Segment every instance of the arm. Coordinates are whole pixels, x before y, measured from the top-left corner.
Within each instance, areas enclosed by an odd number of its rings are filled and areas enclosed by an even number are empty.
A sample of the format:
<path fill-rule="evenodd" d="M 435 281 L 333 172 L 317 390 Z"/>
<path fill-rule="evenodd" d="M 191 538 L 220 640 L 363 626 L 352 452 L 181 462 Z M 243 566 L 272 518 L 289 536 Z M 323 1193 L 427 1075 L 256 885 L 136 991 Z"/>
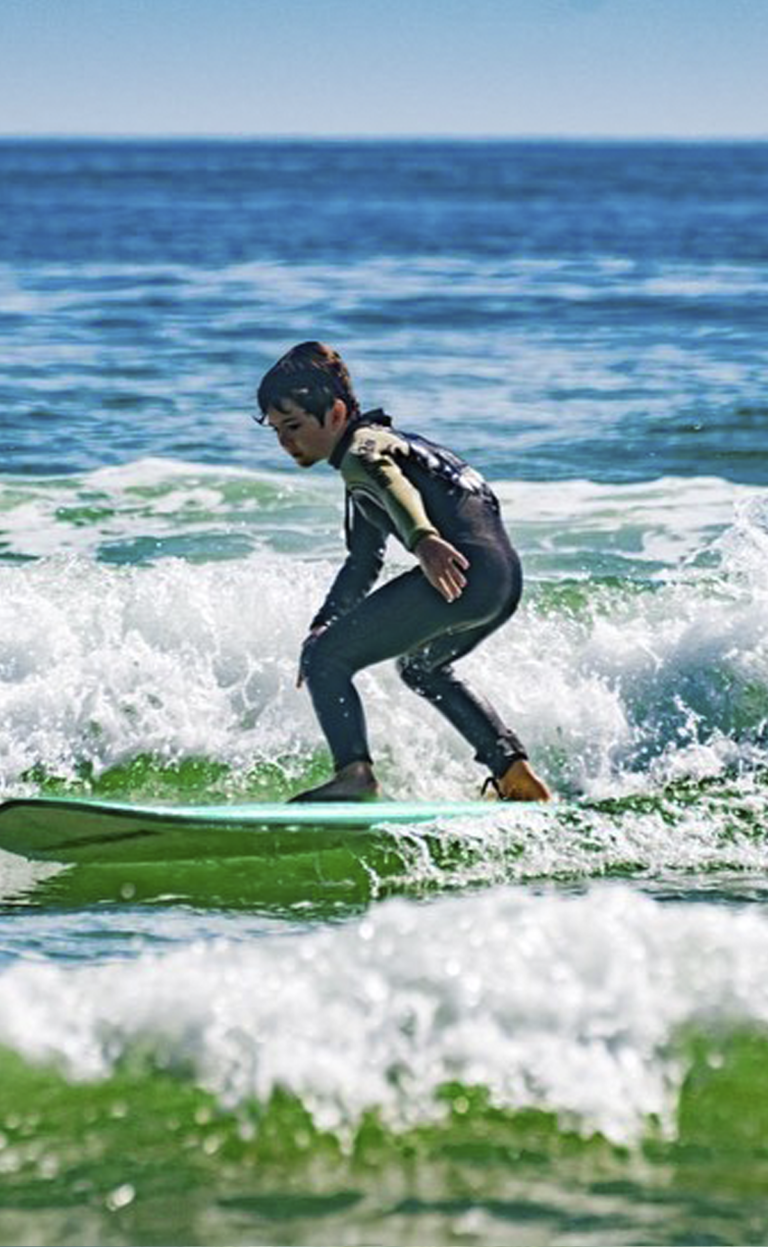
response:
<path fill-rule="evenodd" d="M 408 452 L 408 445 L 388 430 L 366 430 L 359 442 L 343 461 L 342 470 L 349 488 L 357 485 L 386 511 L 396 532 L 408 550 L 414 553 L 428 582 L 449 602 L 456 601 L 467 584 L 464 573 L 470 565 L 465 556 L 441 536 L 428 515 L 420 492 L 404 473 L 398 461 L 398 453 Z"/>
<path fill-rule="evenodd" d="M 341 470 L 348 488 L 361 490 L 386 512 L 398 537 L 409 551 L 413 551 L 421 539 L 428 535 L 438 535 L 437 530 L 428 515 L 420 492 L 405 474 L 397 460 L 398 454 L 408 454 L 408 445 L 388 429 L 363 429 L 344 459 Z"/>
<path fill-rule="evenodd" d="M 348 612 L 366 595 L 376 580 L 383 565 L 386 535 L 362 516 L 351 504 L 348 497 L 345 530 L 348 553 L 345 561 L 334 580 L 324 602 L 312 621 L 310 628 L 312 632 L 325 627 L 334 619 Z"/>
<path fill-rule="evenodd" d="M 382 566 L 386 535 L 357 512 L 347 496 L 347 513 L 345 519 L 345 529 L 348 552 L 347 558 L 335 578 L 323 604 L 311 622 L 309 632 L 302 645 L 296 687 L 301 688 L 304 681 L 304 661 L 314 641 L 334 620 L 352 609 L 367 593 L 378 576 Z"/>

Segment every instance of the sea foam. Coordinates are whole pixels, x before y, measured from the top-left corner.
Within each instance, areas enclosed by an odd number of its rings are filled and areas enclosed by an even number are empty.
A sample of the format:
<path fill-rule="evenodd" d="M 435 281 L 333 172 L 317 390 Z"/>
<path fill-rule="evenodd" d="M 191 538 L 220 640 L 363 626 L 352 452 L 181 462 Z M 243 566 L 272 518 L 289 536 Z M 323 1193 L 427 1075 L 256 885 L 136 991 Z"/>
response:
<path fill-rule="evenodd" d="M 707 905 L 660 904 L 625 887 L 603 885 L 582 896 L 536 895 L 506 888 L 428 905 L 390 900 L 358 922 L 263 943 L 199 942 L 177 951 L 87 967 L 19 964 L 0 975 L 0 1040 L 30 1061 L 56 1064 L 70 1079 L 101 1079 L 132 1054 L 141 1053 L 158 1067 L 189 1073 L 228 1108 L 254 1100 L 264 1104 L 278 1086 L 298 1096 L 319 1126 L 345 1135 L 371 1107 L 396 1130 L 440 1114 L 435 1095 L 446 1081 L 485 1087 L 500 1108 L 542 1108 L 619 1142 L 632 1141 L 652 1113 L 674 1131 L 674 1107 L 685 1066 L 674 1040 L 685 1029 L 720 1031 L 768 1022 L 768 990 L 762 968 L 768 955 L 768 924 L 763 915 Z"/>
<path fill-rule="evenodd" d="M 0 565 L 0 787 L 7 794 L 22 790 L 29 774 L 75 778 L 151 756 L 167 766 L 189 758 L 209 759 L 240 773 L 261 762 L 300 765 L 323 747 L 306 692 L 295 688 L 297 656 L 308 625 L 334 574 L 342 551 L 330 481 L 306 485 L 267 475 L 255 476 L 152 462 L 93 473 L 75 490 L 77 506 L 65 506 L 66 481 L 27 485 L 5 498 L 4 524 L 12 540 L 51 549 L 57 531 L 77 537 L 73 551 Z M 567 488 L 504 485 L 502 492 L 530 574 L 519 614 L 458 666 L 524 739 L 531 753 L 562 792 L 604 795 L 692 775 L 708 775 L 741 762 L 761 763 L 768 719 L 767 545 L 766 496 L 713 481 L 697 483 L 704 511 L 694 524 L 690 482 L 676 508 L 674 481 L 615 489 L 574 482 Z M 466 746 L 434 711 L 401 685 L 390 663 L 357 677 L 369 714 L 372 744 L 390 796 L 434 797 L 434 758 L 440 758 L 440 792 L 446 799 L 472 796 L 483 776 Z M 604 574 L 605 544 L 620 553 L 625 575 Z M 25 538 L 16 506 L 36 512 L 38 537 Z M 394 547 L 388 575 L 409 565 L 408 555 Z M 185 557 L 168 557 L 183 537 Z"/>

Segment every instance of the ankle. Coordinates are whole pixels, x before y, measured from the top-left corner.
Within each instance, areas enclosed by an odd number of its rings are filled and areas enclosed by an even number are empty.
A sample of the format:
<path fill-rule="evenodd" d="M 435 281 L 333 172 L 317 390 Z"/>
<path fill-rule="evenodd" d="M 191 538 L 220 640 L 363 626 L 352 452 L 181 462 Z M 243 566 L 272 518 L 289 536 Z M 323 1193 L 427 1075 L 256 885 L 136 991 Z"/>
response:
<path fill-rule="evenodd" d="M 373 777 L 374 773 L 372 763 L 366 760 L 355 760 L 341 767 L 335 772 L 336 777 L 365 778 Z"/>

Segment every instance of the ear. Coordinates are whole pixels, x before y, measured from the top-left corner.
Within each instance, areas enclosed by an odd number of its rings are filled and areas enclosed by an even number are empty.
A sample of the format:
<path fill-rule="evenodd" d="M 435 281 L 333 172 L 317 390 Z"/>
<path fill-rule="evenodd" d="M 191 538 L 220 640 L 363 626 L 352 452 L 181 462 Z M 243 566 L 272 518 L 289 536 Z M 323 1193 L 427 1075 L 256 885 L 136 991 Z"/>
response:
<path fill-rule="evenodd" d="M 339 431 L 346 425 L 348 415 L 346 403 L 341 399 L 337 397 L 326 415 L 326 422 L 329 427 L 335 431 Z"/>

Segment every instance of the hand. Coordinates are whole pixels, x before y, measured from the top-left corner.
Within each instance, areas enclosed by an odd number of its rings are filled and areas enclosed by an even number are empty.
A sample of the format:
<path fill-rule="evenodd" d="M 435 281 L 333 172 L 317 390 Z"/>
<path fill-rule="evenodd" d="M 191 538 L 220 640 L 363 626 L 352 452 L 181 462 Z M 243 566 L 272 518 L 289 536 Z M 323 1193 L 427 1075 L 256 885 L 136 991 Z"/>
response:
<path fill-rule="evenodd" d="M 437 535 L 427 535 L 418 542 L 414 550 L 423 572 L 429 583 L 450 603 L 458 599 L 466 586 L 467 580 L 464 573 L 470 566 L 468 559 L 447 541 Z"/>
<path fill-rule="evenodd" d="M 326 631 L 328 624 L 321 624 L 312 628 L 302 644 L 300 655 L 296 684 L 296 688 L 299 689 L 304 685 L 304 666 L 307 653 L 316 638 Z"/>

